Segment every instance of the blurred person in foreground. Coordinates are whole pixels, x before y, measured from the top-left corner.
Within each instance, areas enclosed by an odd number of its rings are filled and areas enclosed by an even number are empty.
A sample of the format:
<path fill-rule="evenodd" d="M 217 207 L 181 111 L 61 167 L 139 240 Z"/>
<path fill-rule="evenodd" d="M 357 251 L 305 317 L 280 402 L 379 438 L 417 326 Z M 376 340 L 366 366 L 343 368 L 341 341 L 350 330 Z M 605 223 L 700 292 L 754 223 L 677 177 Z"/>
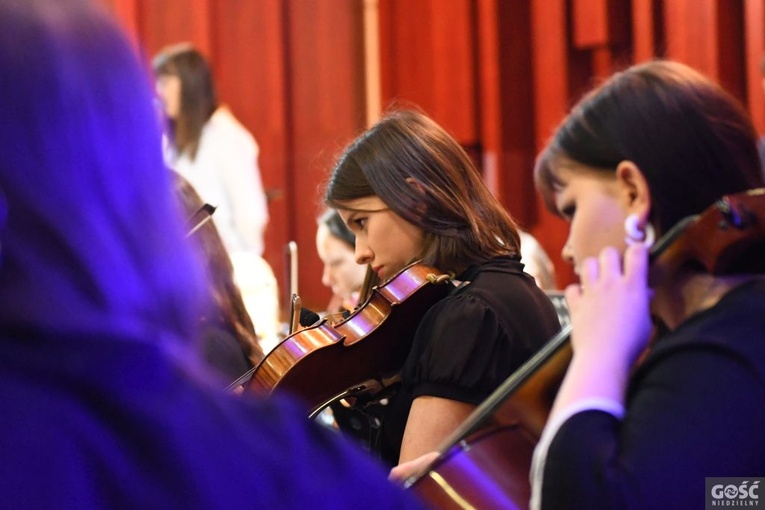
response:
<path fill-rule="evenodd" d="M 168 172 L 163 169 L 159 131 L 148 80 L 129 43 L 99 5 L 77 0 L 0 0 L 0 178 L 1 244 L 0 299 L 0 406 L 4 410 L 0 435 L 0 491 L 6 508 L 311 508 L 318 504 L 341 508 L 414 508 L 418 505 L 388 483 L 379 467 L 335 436 L 304 419 L 303 409 L 282 400 L 262 402 L 225 395 L 197 375 L 191 346 L 205 291 L 200 269 L 191 255 Z"/>

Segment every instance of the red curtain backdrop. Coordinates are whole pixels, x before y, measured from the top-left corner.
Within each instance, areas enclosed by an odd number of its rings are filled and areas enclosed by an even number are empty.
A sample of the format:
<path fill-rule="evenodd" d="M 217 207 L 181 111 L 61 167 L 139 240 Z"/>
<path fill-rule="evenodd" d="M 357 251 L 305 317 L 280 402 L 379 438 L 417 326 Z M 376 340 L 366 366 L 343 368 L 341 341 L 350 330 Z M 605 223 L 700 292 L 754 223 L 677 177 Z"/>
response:
<path fill-rule="evenodd" d="M 765 8 L 760 0 L 420 0 L 101 0 L 111 8 L 148 58 L 165 44 L 190 40 L 206 53 L 213 64 L 222 99 L 254 134 L 261 148 L 261 168 L 270 199 L 271 222 L 268 229 L 266 256 L 282 286 L 285 281 L 284 247 L 290 239 L 299 243 L 299 288 L 305 307 L 321 309 L 330 296 L 320 282 L 321 266 L 314 248 L 315 217 L 319 209 L 322 183 L 340 149 L 368 124 L 368 91 L 383 110 L 392 103 L 415 103 L 448 129 L 476 159 L 490 187 L 524 228 L 536 236 L 554 260 L 560 288 L 574 280 L 574 274 L 559 257 L 567 226 L 544 210 L 534 191 L 531 172 L 535 155 L 572 103 L 596 81 L 629 64 L 662 56 L 683 61 L 719 81 L 747 106 L 760 133 L 765 131 L 765 95 L 761 83 L 760 61 L 765 47 Z M 365 46 L 365 30 L 370 30 L 369 19 L 374 23 L 377 45 Z"/>

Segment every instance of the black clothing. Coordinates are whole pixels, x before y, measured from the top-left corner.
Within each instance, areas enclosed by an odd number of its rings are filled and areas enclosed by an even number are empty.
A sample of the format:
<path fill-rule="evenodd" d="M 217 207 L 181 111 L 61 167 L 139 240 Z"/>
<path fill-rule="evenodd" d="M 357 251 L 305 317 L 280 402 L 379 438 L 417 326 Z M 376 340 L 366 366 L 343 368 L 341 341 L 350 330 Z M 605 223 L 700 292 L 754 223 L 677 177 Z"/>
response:
<path fill-rule="evenodd" d="M 725 295 L 715 306 L 696 315 L 658 340 L 653 349 L 631 378 L 627 395 L 625 416 L 622 420 L 602 411 L 589 410 L 576 414 L 563 423 L 550 445 L 546 459 L 542 487 L 542 508 L 635 508 L 705 508 L 705 477 L 760 477 L 765 475 L 765 305 L 765 281 L 747 283 Z"/>
<path fill-rule="evenodd" d="M 397 464 L 404 430 L 412 401 L 417 397 L 427 395 L 478 405 L 538 349 L 560 329 L 557 315 L 552 303 L 531 276 L 523 272 L 523 266 L 518 257 L 499 257 L 467 270 L 456 279 L 469 282 L 435 304 L 423 317 L 416 331 L 413 346 L 402 370 L 402 388 L 389 401 L 383 416 L 381 436 L 373 447 L 390 466 Z"/>

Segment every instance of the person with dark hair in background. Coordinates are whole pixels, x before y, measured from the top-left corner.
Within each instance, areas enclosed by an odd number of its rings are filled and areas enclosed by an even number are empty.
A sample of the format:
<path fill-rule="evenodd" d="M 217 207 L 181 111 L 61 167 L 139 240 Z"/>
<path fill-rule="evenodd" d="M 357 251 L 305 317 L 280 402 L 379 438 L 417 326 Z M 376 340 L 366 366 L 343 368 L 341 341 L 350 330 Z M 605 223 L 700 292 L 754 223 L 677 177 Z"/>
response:
<path fill-rule="evenodd" d="M 200 319 L 201 337 L 201 349 L 204 361 L 229 383 L 240 377 L 263 358 L 263 351 L 259 344 L 253 324 L 243 302 L 240 292 L 233 278 L 233 267 L 213 222 L 207 217 L 208 222 L 201 219 L 199 224 L 190 225 L 189 240 L 196 249 L 206 272 L 211 304 Z M 205 204 L 188 181 L 178 174 L 174 172 L 175 188 L 181 203 L 183 214 L 192 221 Z"/>
<path fill-rule="evenodd" d="M 355 259 L 355 236 L 348 228 L 336 211 L 329 209 L 319 217 L 316 235 L 316 242 L 317 252 L 323 264 L 322 281 L 323 285 L 332 289 L 333 296 L 326 310 L 327 314 L 333 314 L 353 311 L 358 304 L 360 294 L 367 272 L 367 266 L 356 264 Z"/>
<path fill-rule="evenodd" d="M 572 359 L 534 456 L 533 508 L 704 508 L 706 477 L 756 477 L 765 474 L 765 287 L 762 250 L 747 254 L 756 264 L 729 268 L 732 274 L 713 274 L 691 260 L 648 263 L 649 246 L 687 217 L 702 213 L 723 196 L 764 186 L 752 123 L 741 106 L 718 86 L 687 66 L 663 60 L 635 66 L 616 74 L 577 103 L 536 161 L 535 179 L 549 208 L 571 223 L 563 257 L 573 264 L 581 282 L 566 289 L 572 325 Z M 702 250 L 714 253 L 717 236 L 725 237 L 725 231 L 711 231 L 703 235 L 711 244 Z"/>
<path fill-rule="evenodd" d="M 263 258 L 265 230 L 268 222 L 268 210 L 258 162 L 259 148 L 251 133 L 234 117 L 228 108 L 219 104 L 212 71 L 207 60 L 196 48 L 186 42 L 165 47 L 156 55 L 152 63 L 156 79 L 156 90 L 167 121 L 165 156 L 166 164 L 189 181 L 205 202 L 217 207 L 213 220 L 235 267 L 235 279 L 258 332 L 266 343 L 271 343 L 279 329 L 277 284 L 271 268 Z"/>
<path fill-rule="evenodd" d="M 412 348 L 401 371 L 402 387 L 388 405 L 377 450 L 389 464 L 394 465 L 435 449 L 480 403 L 560 328 L 553 305 L 523 268 L 519 251 L 519 235 L 514 221 L 491 194 L 466 152 L 446 131 L 421 112 L 409 110 L 392 111 L 348 146 L 334 167 L 325 192 L 325 205 L 337 210 L 356 238 L 355 251 L 357 264 L 369 265 L 382 281 L 386 281 L 415 260 L 453 276 L 461 284 L 427 311 L 416 327 Z"/>
<path fill-rule="evenodd" d="M 0 492 L 6 508 L 308 508 L 325 505 L 335 508 L 419 508 L 418 503 L 386 480 L 384 471 L 359 450 L 305 419 L 302 406 L 277 398 L 266 402 L 224 394 L 195 368 L 193 345 L 202 306 L 208 294 L 201 269 L 185 236 L 187 229 L 161 155 L 161 139 L 149 83 L 132 45 L 100 4 L 79 0 L 0 0 L 0 220 L 0 406 L 4 412 L 0 429 Z"/>

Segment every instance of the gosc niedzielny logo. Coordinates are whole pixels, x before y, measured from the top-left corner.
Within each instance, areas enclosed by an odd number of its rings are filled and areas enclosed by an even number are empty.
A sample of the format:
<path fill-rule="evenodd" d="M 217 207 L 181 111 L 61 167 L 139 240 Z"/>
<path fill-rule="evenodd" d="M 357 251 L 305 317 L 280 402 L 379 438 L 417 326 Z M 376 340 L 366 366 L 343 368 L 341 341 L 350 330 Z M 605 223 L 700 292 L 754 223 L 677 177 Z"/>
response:
<path fill-rule="evenodd" d="M 706 477 L 706 509 L 743 507 L 758 508 L 760 505 L 760 488 L 765 485 L 765 479 L 761 478 L 745 477 Z"/>

